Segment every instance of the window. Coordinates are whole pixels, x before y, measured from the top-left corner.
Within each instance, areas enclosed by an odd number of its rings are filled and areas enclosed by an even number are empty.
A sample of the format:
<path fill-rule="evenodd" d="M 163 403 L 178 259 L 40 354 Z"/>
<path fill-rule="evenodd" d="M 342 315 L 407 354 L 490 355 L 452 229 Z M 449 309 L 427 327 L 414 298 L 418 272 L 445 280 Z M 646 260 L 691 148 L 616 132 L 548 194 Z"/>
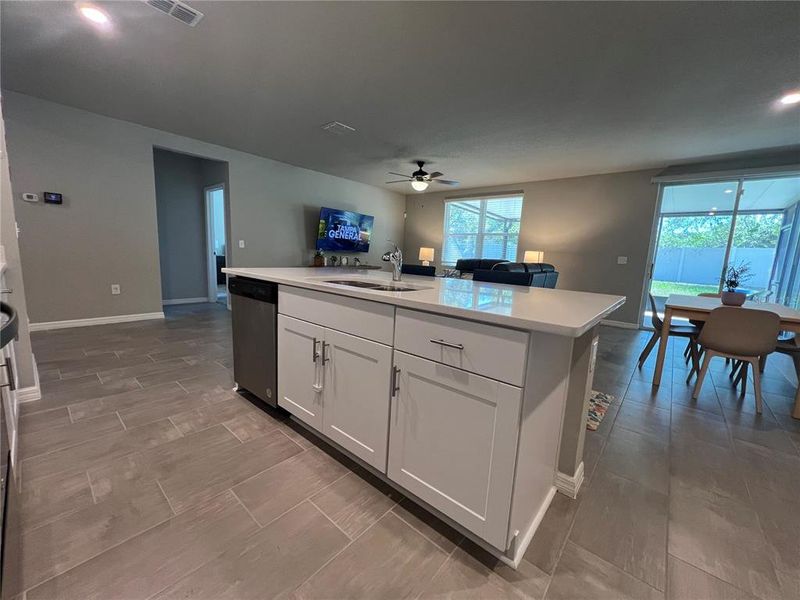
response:
<path fill-rule="evenodd" d="M 517 252 L 523 196 L 519 195 L 476 199 L 450 200 L 445 203 L 444 242 L 442 262 L 451 266 L 460 258 L 494 258 L 515 261 Z"/>

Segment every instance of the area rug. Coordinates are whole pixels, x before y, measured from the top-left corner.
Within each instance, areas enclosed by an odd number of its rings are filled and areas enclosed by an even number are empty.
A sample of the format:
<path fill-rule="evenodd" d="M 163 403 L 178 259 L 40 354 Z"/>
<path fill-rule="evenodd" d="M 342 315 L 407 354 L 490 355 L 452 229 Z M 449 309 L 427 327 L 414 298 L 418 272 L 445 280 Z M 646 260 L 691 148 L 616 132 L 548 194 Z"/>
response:
<path fill-rule="evenodd" d="M 608 408 L 615 398 L 613 395 L 600 392 L 593 390 L 589 402 L 590 405 L 587 417 L 587 429 L 593 431 L 597 430 L 605 415 Z"/>

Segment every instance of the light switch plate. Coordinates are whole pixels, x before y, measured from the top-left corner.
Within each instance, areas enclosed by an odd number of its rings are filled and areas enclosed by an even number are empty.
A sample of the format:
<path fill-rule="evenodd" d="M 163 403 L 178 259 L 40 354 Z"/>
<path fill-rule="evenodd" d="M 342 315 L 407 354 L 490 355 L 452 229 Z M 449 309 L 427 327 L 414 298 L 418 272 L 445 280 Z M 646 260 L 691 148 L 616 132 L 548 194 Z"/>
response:
<path fill-rule="evenodd" d="M 245 248 L 245 240 L 239 240 L 238 244 L 239 248 Z"/>
<path fill-rule="evenodd" d="M 624 265 L 628 263 L 628 257 L 626 256 L 618 256 L 617 259 L 617 264 L 620 265 Z"/>
<path fill-rule="evenodd" d="M 121 292 L 121 288 L 119 284 L 111 284 L 111 291 L 112 295 L 119 295 Z"/>

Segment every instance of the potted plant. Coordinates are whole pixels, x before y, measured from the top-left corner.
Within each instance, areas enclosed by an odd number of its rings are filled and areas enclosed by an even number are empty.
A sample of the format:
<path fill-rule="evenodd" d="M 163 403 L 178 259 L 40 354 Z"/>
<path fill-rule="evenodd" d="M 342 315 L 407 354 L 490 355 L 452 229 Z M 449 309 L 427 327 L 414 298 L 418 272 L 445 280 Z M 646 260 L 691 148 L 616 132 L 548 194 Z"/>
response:
<path fill-rule="evenodd" d="M 741 263 L 738 265 L 729 265 L 726 276 L 724 280 L 724 290 L 721 295 L 721 301 L 724 305 L 733 306 L 742 306 L 746 299 L 746 293 L 737 290 L 742 283 L 751 277 L 749 264 L 745 263 Z"/>

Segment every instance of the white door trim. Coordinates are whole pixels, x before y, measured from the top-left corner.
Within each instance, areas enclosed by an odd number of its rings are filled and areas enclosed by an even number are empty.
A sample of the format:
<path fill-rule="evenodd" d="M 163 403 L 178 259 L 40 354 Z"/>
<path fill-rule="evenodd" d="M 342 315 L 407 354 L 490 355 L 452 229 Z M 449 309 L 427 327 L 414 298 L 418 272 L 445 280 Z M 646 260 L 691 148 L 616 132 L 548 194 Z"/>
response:
<path fill-rule="evenodd" d="M 211 192 L 218 190 L 223 190 L 223 214 L 225 214 L 225 183 L 219 183 L 204 188 L 204 197 L 206 217 L 206 252 L 207 274 L 207 296 L 208 302 L 217 303 L 216 264 L 214 250 L 214 221 L 213 204 L 210 196 Z M 226 257 L 228 253 L 227 246 L 228 242 L 226 234 Z"/>

